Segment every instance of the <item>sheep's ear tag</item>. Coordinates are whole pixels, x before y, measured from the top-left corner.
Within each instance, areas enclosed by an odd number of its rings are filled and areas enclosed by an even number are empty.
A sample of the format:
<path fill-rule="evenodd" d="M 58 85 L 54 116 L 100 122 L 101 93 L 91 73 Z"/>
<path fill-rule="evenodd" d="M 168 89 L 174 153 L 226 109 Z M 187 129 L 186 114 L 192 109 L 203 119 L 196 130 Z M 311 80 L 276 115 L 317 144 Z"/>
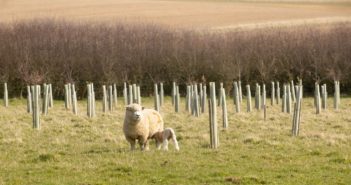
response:
<path fill-rule="evenodd" d="M 144 108 L 146 107 L 142 107 L 142 110 L 146 109 Z"/>

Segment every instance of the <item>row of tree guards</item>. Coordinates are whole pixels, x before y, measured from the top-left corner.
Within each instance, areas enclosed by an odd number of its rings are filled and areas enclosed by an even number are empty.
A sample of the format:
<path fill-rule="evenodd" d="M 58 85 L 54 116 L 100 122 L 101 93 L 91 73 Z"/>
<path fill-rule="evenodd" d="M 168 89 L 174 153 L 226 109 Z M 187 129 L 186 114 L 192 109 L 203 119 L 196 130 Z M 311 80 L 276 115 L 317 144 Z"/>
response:
<path fill-rule="evenodd" d="M 218 92 L 219 101 L 216 100 L 216 89 L 214 81 L 209 83 L 210 98 L 207 100 L 207 87 L 205 83 L 186 85 L 185 110 L 192 115 L 198 117 L 205 112 L 208 106 L 210 131 L 211 148 L 217 148 L 219 144 L 218 140 L 217 121 L 217 106 L 221 107 L 223 126 L 224 129 L 228 127 L 228 122 L 226 96 L 226 92 L 221 82 Z M 299 132 L 299 128 L 301 117 L 301 106 L 303 95 L 303 88 L 301 80 L 297 85 L 292 81 L 283 85 L 282 95 L 279 82 L 271 82 L 271 106 L 281 104 L 281 111 L 288 114 L 293 113 L 292 130 L 292 135 L 297 136 Z M 52 108 L 54 103 L 53 99 L 52 84 L 43 84 L 43 90 L 41 93 L 41 86 L 37 85 L 27 86 L 27 112 L 32 113 L 33 119 L 33 128 L 40 129 L 40 110 L 43 115 L 47 115 L 49 108 Z M 116 84 L 102 85 L 102 112 L 111 112 L 117 107 L 117 89 Z M 133 103 L 142 104 L 141 99 L 140 86 L 136 84 L 130 84 L 124 83 L 123 91 L 124 103 L 126 105 Z M 328 94 L 326 84 L 319 85 L 315 83 L 314 104 L 316 110 L 316 114 L 320 114 L 322 109 L 327 109 L 327 102 Z M 77 96 L 75 85 L 71 83 L 67 83 L 64 87 L 65 93 L 65 107 L 67 110 L 71 109 L 74 115 L 78 115 Z M 254 101 L 256 110 L 264 109 L 264 120 L 266 120 L 266 108 L 267 100 L 266 85 L 255 84 L 255 93 Z M 93 118 L 96 114 L 95 92 L 93 83 L 87 83 L 87 116 Z M 154 84 L 154 106 L 155 110 L 162 112 L 161 108 L 164 103 L 164 94 L 163 83 Z M 240 106 L 243 100 L 242 90 L 240 81 L 233 83 L 233 101 L 236 113 L 240 112 Z M 179 85 L 174 82 L 172 84 L 172 102 L 175 112 L 180 112 L 180 102 Z M 340 103 L 340 85 L 339 81 L 335 81 L 334 86 L 334 109 L 338 110 Z M 252 112 L 251 98 L 252 100 L 250 85 L 246 85 L 247 112 Z M 7 83 L 4 83 L 4 106 L 9 107 Z"/>
<path fill-rule="evenodd" d="M 43 93 L 41 93 L 41 87 L 42 86 L 38 85 L 27 86 L 27 112 L 32 114 L 33 120 L 33 128 L 38 129 L 40 129 L 40 110 L 42 110 L 42 115 L 47 115 L 48 113 L 48 109 L 53 107 L 53 103 L 52 86 L 51 84 L 43 84 Z M 42 104 L 39 104 L 41 100 Z M 42 105 L 42 107 L 39 106 Z"/>

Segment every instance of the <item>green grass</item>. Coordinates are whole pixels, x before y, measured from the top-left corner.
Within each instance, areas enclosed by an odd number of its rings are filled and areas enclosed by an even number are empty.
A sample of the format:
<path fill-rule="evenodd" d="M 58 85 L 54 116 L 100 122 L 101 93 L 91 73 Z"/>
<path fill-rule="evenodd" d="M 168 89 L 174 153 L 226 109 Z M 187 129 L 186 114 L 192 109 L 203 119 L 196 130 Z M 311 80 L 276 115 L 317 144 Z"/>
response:
<path fill-rule="evenodd" d="M 135 151 L 131 152 L 122 132 L 122 127 L 124 112 L 121 98 L 119 107 L 112 113 L 102 114 L 100 102 L 97 102 L 97 117 L 90 119 L 86 116 L 86 101 L 79 101 L 79 115 L 75 116 L 64 108 L 63 102 L 56 101 L 54 107 L 49 110 L 49 115 L 41 117 L 42 125 L 41 130 L 32 130 L 31 115 L 26 112 L 25 100 L 18 100 L 12 99 L 8 108 L 0 107 L 0 184 L 69 184 L 84 185 L 107 184 L 168 184 L 172 185 L 189 184 L 304 184 L 351 184 L 351 98 L 342 98 L 340 111 L 332 110 L 332 99 L 329 100 L 329 109 L 318 115 L 314 115 L 313 102 L 312 98 L 305 98 L 303 103 L 301 128 L 299 137 L 291 137 L 291 115 L 280 113 L 280 106 L 269 106 L 267 111 L 268 115 L 267 121 L 263 121 L 263 113 L 256 111 L 249 113 L 243 112 L 239 114 L 234 113 L 232 100 L 228 100 L 229 118 L 229 126 L 227 130 L 220 129 L 220 146 L 217 150 L 209 149 L 209 130 L 208 115 L 204 114 L 197 118 L 189 115 L 184 109 L 184 99 L 182 99 L 182 110 L 179 114 L 174 113 L 168 96 L 162 110 L 166 127 L 171 127 L 175 129 L 179 140 L 181 150 L 177 152 L 173 150 L 172 143 L 168 152 L 156 151 L 153 141 L 149 152 Z M 143 105 L 152 108 L 153 100 L 149 98 L 143 98 Z M 221 111 L 218 110 L 218 125 L 221 126 Z M 246 110 L 244 102 L 241 110 Z"/>

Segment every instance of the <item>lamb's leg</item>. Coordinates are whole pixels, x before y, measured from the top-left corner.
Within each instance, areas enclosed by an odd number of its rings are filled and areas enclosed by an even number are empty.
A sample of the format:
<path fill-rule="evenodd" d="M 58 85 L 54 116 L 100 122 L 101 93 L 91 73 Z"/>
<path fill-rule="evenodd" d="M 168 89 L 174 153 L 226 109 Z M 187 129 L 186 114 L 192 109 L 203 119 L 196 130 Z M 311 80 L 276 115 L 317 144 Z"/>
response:
<path fill-rule="evenodd" d="M 172 136 L 172 132 L 168 129 L 166 129 L 163 131 L 163 135 L 162 139 L 163 138 L 162 142 L 162 146 L 163 150 L 168 150 L 168 141 L 171 136 Z"/>
<path fill-rule="evenodd" d="M 168 140 L 169 139 L 165 138 L 162 145 L 163 150 L 166 150 L 167 152 L 168 148 Z"/>
<path fill-rule="evenodd" d="M 159 133 L 155 134 L 155 138 L 157 150 L 160 150 L 162 145 L 163 137 L 163 132 L 157 132 Z"/>
<path fill-rule="evenodd" d="M 156 146 L 157 150 L 160 150 L 161 148 L 163 133 L 164 132 L 157 132 L 150 138 L 155 139 Z"/>
<path fill-rule="evenodd" d="M 162 145 L 161 146 L 162 142 L 157 139 L 156 140 L 156 144 L 157 150 L 160 150 Z"/>
<path fill-rule="evenodd" d="M 129 143 L 130 143 L 131 149 L 131 150 L 135 150 L 135 146 L 136 142 L 135 139 L 128 137 L 126 138 Z"/>
<path fill-rule="evenodd" d="M 179 150 L 179 145 L 175 135 L 173 135 L 172 139 L 174 143 L 175 148 L 178 152 Z"/>
<path fill-rule="evenodd" d="M 163 133 L 163 137 L 164 139 L 163 144 L 163 148 L 164 150 L 168 150 L 168 140 L 172 139 L 173 142 L 175 146 L 175 148 L 178 152 L 179 148 L 179 147 L 176 137 L 174 130 L 172 128 L 168 128 L 164 130 Z"/>

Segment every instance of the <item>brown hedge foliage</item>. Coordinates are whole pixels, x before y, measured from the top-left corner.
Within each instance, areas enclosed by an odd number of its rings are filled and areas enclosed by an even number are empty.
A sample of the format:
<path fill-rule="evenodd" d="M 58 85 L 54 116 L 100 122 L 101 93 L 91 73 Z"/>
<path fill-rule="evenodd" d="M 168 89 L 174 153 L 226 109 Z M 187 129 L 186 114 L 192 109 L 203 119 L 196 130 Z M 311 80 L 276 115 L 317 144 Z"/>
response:
<path fill-rule="evenodd" d="M 37 20 L 0 24 L 0 78 L 2 82 L 8 81 L 12 96 L 17 96 L 21 94 L 27 84 L 40 84 L 45 82 L 54 84 L 56 96 L 62 96 L 63 84 L 67 82 L 73 82 L 77 84 L 80 96 L 85 96 L 85 83 L 94 82 L 98 87 L 102 84 L 116 83 L 120 85 L 125 81 L 141 84 L 144 94 L 152 93 L 152 82 L 165 82 L 166 93 L 170 93 L 171 81 L 175 81 L 180 84 L 208 81 L 225 82 L 227 87 L 231 86 L 231 81 L 240 79 L 244 83 L 269 83 L 273 80 L 283 82 L 302 78 L 307 91 L 311 91 L 315 81 L 328 83 L 330 88 L 334 79 L 340 80 L 344 90 L 351 86 L 351 76 L 349 72 L 351 64 L 351 25 L 347 23 L 342 23 L 319 26 L 307 26 L 264 28 L 252 30 L 216 31 L 176 30 L 155 25 L 131 24 L 120 22 L 114 24 L 84 23 L 77 23 L 48 19 L 50 20 Z"/>

